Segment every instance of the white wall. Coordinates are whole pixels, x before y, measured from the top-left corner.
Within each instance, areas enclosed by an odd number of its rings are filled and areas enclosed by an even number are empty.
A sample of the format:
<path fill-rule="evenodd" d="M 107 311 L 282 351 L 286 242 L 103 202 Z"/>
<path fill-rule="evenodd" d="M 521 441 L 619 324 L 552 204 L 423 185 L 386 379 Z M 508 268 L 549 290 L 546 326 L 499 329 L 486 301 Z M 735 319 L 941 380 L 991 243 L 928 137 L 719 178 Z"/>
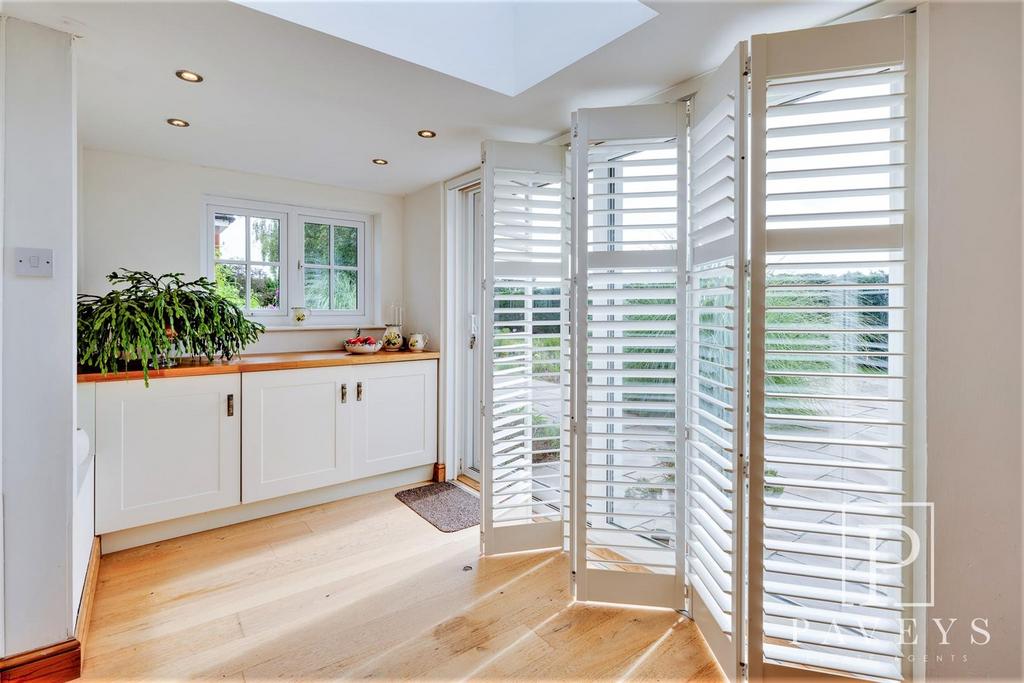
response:
<path fill-rule="evenodd" d="M 926 117 L 919 133 L 928 150 L 925 162 L 927 213 L 927 498 L 935 504 L 935 606 L 928 611 L 931 618 L 958 619 L 945 646 L 934 627 L 927 632 L 928 678 L 1021 680 L 1022 606 L 1021 575 L 1022 540 L 1021 265 L 1022 248 L 1021 171 L 1021 5 L 1017 3 L 931 3 L 918 11 L 918 41 L 928 74 L 926 91 L 918 103 Z M 992 641 L 985 645 L 971 645 L 970 619 L 987 618 Z"/>
<path fill-rule="evenodd" d="M 110 289 L 104 276 L 119 266 L 159 273 L 180 271 L 192 276 L 202 275 L 201 248 L 204 233 L 203 194 L 375 214 L 379 233 L 382 302 L 386 313 L 391 302 L 400 302 L 403 295 L 403 201 L 400 197 L 96 150 L 83 150 L 82 171 L 83 226 L 81 232 L 82 267 L 79 279 L 80 292 L 102 293 Z M 337 348 L 350 333 L 346 330 L 269 332 L 247 351 L 254 352 Z"/>
<path fill-rule="evenodd" d="M 72 633 L 70 552 L 75 371 L 76 127 L 72 43 L 70 35 L 7 18 L 3 43 L 4 73 L 3 227 L 2 340 L 4 546 L 3 553 L 5 652 L 14 653 L 66 640 Z M 16 277 L 12 250 L 17 247 L 53 248 L 53 278 Z"/>
<path fill-rule="evenodd" d="M 442 318 L 444 314 L 444 242 L 445 198 L 444 183 L 436 183 L 405 197 L 404 224 L 404 290 L 405 312 L 404 333 L 424 332 L 429 336 L 428 348 L 441 351 Z"/>

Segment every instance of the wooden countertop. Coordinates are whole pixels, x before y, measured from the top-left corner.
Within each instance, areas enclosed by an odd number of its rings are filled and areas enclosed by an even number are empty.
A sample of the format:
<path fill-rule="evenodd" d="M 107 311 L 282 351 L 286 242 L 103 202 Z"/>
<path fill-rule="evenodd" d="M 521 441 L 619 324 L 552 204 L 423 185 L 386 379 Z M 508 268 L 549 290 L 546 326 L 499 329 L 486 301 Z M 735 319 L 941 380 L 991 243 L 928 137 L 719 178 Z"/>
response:
<path fill-rule="evenodd" d="M 324 367 L 439 359 L 440 352 L 385 352 L 381 351 L 373 354 L 350 354 L 340 350 L 322 351 L 253 354 L 244 354 L 227 361 L 217 360 L 211 363 L 204 359 L 199 361 L 183 360 L 176 367 L 150 370 L 149 375 L 150 379 L 224 374 Z M 105 374 L 97 372 L 79 370 L 77 382 L 103 382 L 144 379 L 142 370 Z"/>

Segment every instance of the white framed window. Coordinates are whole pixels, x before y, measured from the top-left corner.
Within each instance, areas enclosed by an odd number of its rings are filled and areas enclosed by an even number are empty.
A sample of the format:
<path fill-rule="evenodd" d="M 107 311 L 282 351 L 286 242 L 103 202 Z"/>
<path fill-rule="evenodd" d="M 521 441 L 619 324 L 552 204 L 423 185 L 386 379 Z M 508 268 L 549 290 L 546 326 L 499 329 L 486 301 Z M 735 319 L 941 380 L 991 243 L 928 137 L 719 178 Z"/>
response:
<path fill-rule="evenodd" d="M 210 244 L 214 279 L 219 293 L 240 306 L 250 315 L 278 316 L 286 314 L 286 281 L 281 272 L 286 250 L 285 238 L 287 226 L 287 216 L 279 212 L 210 204 L 207 208 Z"/>
<path fill-rule="evenodd" d="M 203 233 L 204 268 L 207 276 L 216 281 L 218 292 L 237 303 L 247 315 L 269 327 L 292 326 L 292 308 L 308 308 L 306 327 L 329 326 L 349 327 L 376 323 L 380 313 L 374 292 L 378 284 L 374 264 L 374 224 L 371 215 L 258 201 L 207 197 L 204 212 L 207 228 Z"/>
<path fill-rule="evenodd" d="M 362 316 L 365 310 L 366 269 L 365 265 L 366 239 L 366 222 L 362 221 L 321 215 L 301 215 L 301 290 L 303 294 L 303 304 L 314 315 L 324 314 Z"/>

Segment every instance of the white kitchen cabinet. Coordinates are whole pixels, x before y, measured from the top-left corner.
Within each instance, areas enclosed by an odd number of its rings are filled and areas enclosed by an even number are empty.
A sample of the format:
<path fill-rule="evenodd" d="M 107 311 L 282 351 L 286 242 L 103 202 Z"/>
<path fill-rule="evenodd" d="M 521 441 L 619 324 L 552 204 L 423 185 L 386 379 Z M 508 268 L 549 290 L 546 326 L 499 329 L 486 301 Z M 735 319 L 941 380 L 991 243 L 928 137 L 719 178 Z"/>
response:
<path fill-rule="evenodd" d="M 103 382 L 96 385 L 95 443 L 96 473 L 96 532 L 106 533 L 235 505 L 240 502 L 240 412 L 237 405 L 241 394 L 240 376 L 235 374 L 153 380 L 147 389 L 142 381 Z"/>
<path fill-rule="evenodd" d="M 361 478 L 436 462 L 437 453 L 437 362 L 431 360 L 351 366 L 350 371 L 356 387 L 353 422 L 352 478 Z"/>
<path fill-rule="evenodd" d="M 353 405 L 356 399 L 350 369 L 342 367 L 321 368 L 243 373 L 242 380 L 243 437 L 242 442 L 242 501 L 247 503 L 344 482 L 352 478 L 351 458 Z"/>

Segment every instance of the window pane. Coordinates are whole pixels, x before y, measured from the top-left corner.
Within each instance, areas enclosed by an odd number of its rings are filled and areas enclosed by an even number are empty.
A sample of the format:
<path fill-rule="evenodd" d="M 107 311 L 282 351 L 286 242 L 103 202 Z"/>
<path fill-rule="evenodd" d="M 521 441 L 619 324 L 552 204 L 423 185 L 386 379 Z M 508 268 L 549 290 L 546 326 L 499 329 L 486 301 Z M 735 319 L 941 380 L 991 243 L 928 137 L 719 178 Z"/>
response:
<path fill-rule="evenodd" d="M 328 265 L 329 260 L 329 225 L 306 222 L 304 228 L 304 262 L 310 264 Z"/>
<path fill-rule="evenodd" d="M 267 309 L 279 307 L 280 289 L 279 266 L 250 266 L 250 284 L 251 288 L 250 305 L 252 309 Z"/>
<path fill-rule="evenodd" d="M 214 218 L 215 222 L 215 234 L 214 255 L 215 259 L 245 261 L 245 241 L 246 223 L 245 216 L 239 215 L 217 213 Z"/>
<path fill-rule="evenodd" d="M 349 270 L 333 270 L 334 286 L 334 298 L 332 308 L 336 310 L 356 310 L 357 307 L 358 283 L 357 271 Z"/>
<path fill-rule="evenodd" d="M 329 275 L 330 271 L 324 268 L 316 268 L 306 267 L 304 270 L 304 280 L 305 306 L 311 309 L 323 310 L 329 308 Z"/>
<path fill-rule="evenodd" d="M 237 305 L 243 307 L 245 306 L 245 265 L 218 263 L 215 266 L 215 280 L 217 293 Z"/>
<path fill-rule="evenodd" d="M 256 217 L 250 217 L 250 261 L 280 262 L 280 221 L 276 219 Z"/>
<path fill-rule="evenodd" d="M 356 267 L 358 256 L 358 232 L 356 228 L 344 226 L 335 226 L 334 249 L 334 265 Z"/>

